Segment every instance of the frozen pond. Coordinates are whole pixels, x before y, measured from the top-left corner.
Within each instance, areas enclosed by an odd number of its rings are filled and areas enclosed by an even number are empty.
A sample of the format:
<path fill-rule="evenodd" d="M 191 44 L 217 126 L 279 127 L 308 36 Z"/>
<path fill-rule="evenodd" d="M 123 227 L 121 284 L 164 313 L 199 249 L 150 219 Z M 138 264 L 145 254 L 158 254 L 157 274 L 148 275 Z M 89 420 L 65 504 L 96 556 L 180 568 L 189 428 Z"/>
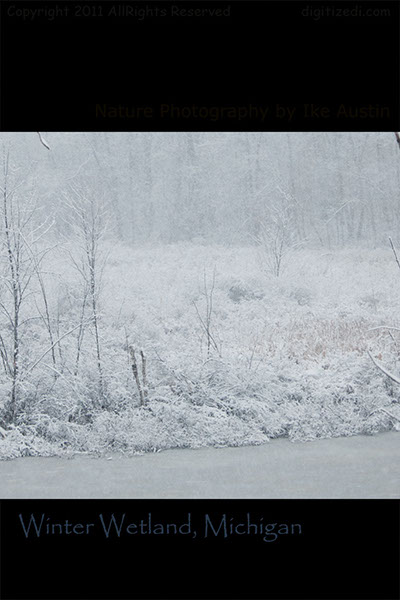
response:
<path fill-rule="evenodd" d="M 160 453 L 129 457 L 114 455 L 100 459 L 87 456 L 77 456 L 71 459 L 29 457 L 0 462 L 0 498 L 400 498 L 400 435 L 394 431 L 373 436 L 362 436 L 327 439 L 305 443 L 292 443 L 285 439 L 276 439 L 264 445 L 233 448 L 212 448 L 168 450 Z"/>

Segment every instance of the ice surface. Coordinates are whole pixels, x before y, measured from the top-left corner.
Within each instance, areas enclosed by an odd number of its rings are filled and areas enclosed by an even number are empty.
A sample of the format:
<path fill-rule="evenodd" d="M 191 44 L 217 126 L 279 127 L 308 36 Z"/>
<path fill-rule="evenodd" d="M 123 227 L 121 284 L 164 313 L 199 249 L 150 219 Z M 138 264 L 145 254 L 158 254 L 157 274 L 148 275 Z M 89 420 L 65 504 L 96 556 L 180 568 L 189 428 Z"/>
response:
<path fill-rule="evenodd" d="M 354 436 L 303 443 L 292 443 L 286 439 L 278 439 L 264 445 L 235 448 L 211 448 L 170 450 L 130 458 L 113 454 L 97 459 L 86 456 L 77 456 L 71 459 L 29 457 L 0 462 L 1 498 L 400 498 L 400 438 L 398 433 L 388 432 L 371 436 Z"/>

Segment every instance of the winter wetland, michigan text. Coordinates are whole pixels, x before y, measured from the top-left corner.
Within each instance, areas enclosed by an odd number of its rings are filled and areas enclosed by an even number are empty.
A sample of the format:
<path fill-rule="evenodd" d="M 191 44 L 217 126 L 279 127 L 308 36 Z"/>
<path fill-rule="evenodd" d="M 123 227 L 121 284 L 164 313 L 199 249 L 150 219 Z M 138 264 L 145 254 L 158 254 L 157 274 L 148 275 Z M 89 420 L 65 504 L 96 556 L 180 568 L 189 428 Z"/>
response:
<path fill-rule="evenodd" d="M 120 538 L 135 535 L 173 535 L 189 536 L 193 539 L 220 538 L 229 538 L 235 536 L 248 536 L 257 537 L 264 542 L 273 542 L 282 537 L 291 536 L 297 536 L 302 534 L 302 525 L 298 523 L 286 523 L 270 522 L 263 516 L 254 516 L 250 513 L 244 513 L 241 518 L 233 517 L 226 513 L 216 515 L 204 514 L 195 524 L 191 513 L 187 513 L 184 519 L 172 522 L 153 517 L 152 513 L 148 513 L 144 516 L 133 520 L 125 513 L 107 515 L 100 512 L 91 522 L 72 522 L 67 519 L 57 521 L 44 513 L 32 513 L 24 515 L 18 514 L 23 533 L 26 538 L 38 538 L 52 536 L 80 536 L 90 535 L 99 530 L 107 539 Z"/>

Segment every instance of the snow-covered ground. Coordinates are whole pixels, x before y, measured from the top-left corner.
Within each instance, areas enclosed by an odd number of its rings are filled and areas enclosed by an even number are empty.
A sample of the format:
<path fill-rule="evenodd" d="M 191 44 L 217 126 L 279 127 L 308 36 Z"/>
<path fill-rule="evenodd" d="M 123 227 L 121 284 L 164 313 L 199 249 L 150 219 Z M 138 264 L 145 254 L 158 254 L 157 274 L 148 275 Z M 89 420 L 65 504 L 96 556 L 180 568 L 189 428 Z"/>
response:
<path fill-rule="evenodd" d="M 117 243 L 111 246 L 99 301 L 99 328 L 106 407 L 99 407 L 97 362 L 94 335 L 89 326 L 85 332 L 77 371 L 77 332 L 73 329 L 79 321 L 79 288 L 66 251 L 48 262 L 46 273 L 62 272 L 63 284 L 49 279 L 50 310 L 60 314 L 60 335 L 73 330 L 72 334 L 62 338 L 56 357 L 57 370 L 53 370 L 50 354 L 37 362 L 48 344 L 47 333 L 38 320 L 27 320 L 22 364 L 31 365 L 21 388 L 21 412 L 0 443 L 0 459 L 34 456 L 62 456 L 69 453 L 93 453 L 120 452 L 127 455 L 160 450 L 258 445 L 282 436 L 296 442 L 390 431 L 400 427 L 400 386 L 389 379 L 373 363 L 368 355 L 395 374 L 400 373 L 400 274 L 390 248 L 302 249 L 291 254 L 279 279 L 266 272 L 255 247 L 232 247 L 186 243 L 161 246 L 131 248 Z M 140 349 L 146 358 L 147 398 L 142 406 L 133 373 L 129 345 L 135 347 L 141 379 Z M 10 394 L 10 378 L 3 373 L 0 383 L 0 401 Z"/>
<path fill-rule="evenodd" d="M 98 459 L 86 456 L 77 456 L 71 459 L 29 457 L 0 462 L 1 498 L 272 498 L 400 498 L 400 435 L 394 431 L 370 436 L 359 436 L 320 440 L 306 443 L 292 443 L 285 439 L 278 439 L 262 445 L 237 448 L 210 448 L 175 450 L 130 457 L 112 454 Z"/>

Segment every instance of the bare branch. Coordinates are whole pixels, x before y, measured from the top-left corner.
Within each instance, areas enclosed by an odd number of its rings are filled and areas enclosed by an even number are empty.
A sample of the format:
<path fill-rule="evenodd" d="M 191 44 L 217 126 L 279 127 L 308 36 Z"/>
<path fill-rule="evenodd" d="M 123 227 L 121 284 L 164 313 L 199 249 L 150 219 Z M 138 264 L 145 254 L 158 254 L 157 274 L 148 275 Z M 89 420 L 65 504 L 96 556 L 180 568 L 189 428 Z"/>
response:
<path fill-rule="evenodd" d="M 23 381 L 26 377 L 42 360 L 54 347 L 57 344 L 64 338 L 68 335 L 70 334 L 81 326 L 81 322 L 79 324 L 58 338 L 51 347 L 50 347 L 41 355 L 39 359 L 38 359 L 27 370 L 24 375 L 19 381 Z M 89 318 L 86 323 L 88 323 L 93 320 L 93 317 Z"/>
<path fill-rule="evenodd" d="M 396 420 L 400 421 L 400 418 L 394 415 L 386 409 L 384 408 L 377 408 L 368 415 L 370 416 L 376 412 L 377 412 L 381 411 L 386 413 L 387 414 L 392 418 Z"/>
<path fill-rule="evenodd" d="M 400 384 L 400 378 L 399 378 L 394 375 L 384 367 L 377 362 L 370 352 L 368 350 L 368 354 L 372 361 L 378 369 L 382 372 L 393 381 L 398 384 Z"/>
<path fill-rule="evenodd" d="M 400 263 L 397 255 L 396 250 L 392 241 L 391 237 L 389 237 L 389 241 L 394 255 L 395 257 L 396 262 L 400 270 Z"/>
<path fill-rule="evenodd" d="M 387 326 L 383 325 L 385 326 L 377 326 L 366 330 L 368 331 L 372 331 L 376 330 L 383 329 L 391 330 L 400 331 L 400 328 L 398 328 L 391 326 Z"/>
<path fill-rule="evenodd" d="M 43 146 L 49 150 L 50 150 L 50 147 L 46 141 L 45 141 L 40 132 L 37 132 L 41 143 L 42 143 Z"/>

